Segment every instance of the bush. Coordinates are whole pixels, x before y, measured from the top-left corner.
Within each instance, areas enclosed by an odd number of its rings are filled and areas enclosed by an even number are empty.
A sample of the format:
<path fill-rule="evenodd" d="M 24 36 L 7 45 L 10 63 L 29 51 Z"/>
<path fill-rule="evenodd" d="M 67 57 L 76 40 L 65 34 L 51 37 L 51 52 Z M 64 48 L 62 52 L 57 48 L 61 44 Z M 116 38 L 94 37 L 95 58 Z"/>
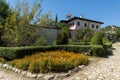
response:
<path fill-rule="evenodd" d="M 84 41 L 87 42 L 85 41 L 89 42 L 93 36 L 95 32 L 95 31 L 92 30 L 87 27 L 83 29 L 77 29 L 74 34 L 75 35 L 74 38 L 75 41 Z"/>
<path fill-rule="evenodd" d="M 49 51 L 62 50 L 72 52 L 84 52 L 89 51 L 90 46 L 80 45 L 58 45 L 60 46 L 57 45 L 55 46 L 32 46 L 26 47 L 28 46 L 24 47 L 0 47 L 0 57 L 2 57 L 8 60 L 10 60 L 24 57 L 24 56 L 33 54 L 33 53 L 38 51 L 41 52 Z"/>
<path fill-rule="evenodd" d="M 92 49 L 96 48 L 89 45 L 58 45 L 60 46 L 57 45 L 55 46 L 30 46 L 26 47 L 28 46 L 24 47 L 0 47 L 0 57 L 2 57 L 6 59 L 7 60 L 11 60 L 15 59 L 22 58 L 25 56 L 29 55 L 34 54 L 34 53 L 39 51 L 40 52 L 53 51 L 60 50 L 61 51 L 62 50 L 70 52 L 82 53 L 87 52 L 91 52 L 92 54 L 93 51 L 90 50 L 94 50 Z M 101 50 L 101 46 L 99 44 L 97 47 L 100 47 Z M 108 48 L 106 47 L 104 50 L 105 50 Z M 96 53 L 96 52 L 95 50 L 94 53 Z M 99 52 L 100 51 L 97 52 L 98 54 Z"/>
<path fill-rule="evenodd" d="M 105 50 L 102 45 L 92 45 L 90 49 L 90 55 L 97 56 L 104 56 L 105 54 Z"/>
<path fill-rule="evenodd" d="M 57 45 L 63 45 L 68 44 L 70 35 L 70 32 L 68 28 L 66 27 L 64 27 L 60 33 L 59 35 L 58 33 L 57 40 Z"/>
<path fill-rule="evenodd" d="M 90 42 L 91 45 L 102 45 L 103 44 L 102 40 L 102 36 L 103 36 L 101 32 L 96 32 L 96 33 L 92 38 Z"/>
<path fill-rule="evenodd" d="M 88 62 L 88 58 L 84 55 L 78 53 L 78 54 L 72 52 L 58 51 L 50 51 L 52 52 L 47 52 L 43 53 L 39 52 L 30 56 L 25 57 L 22 59 L 14 60 L 10 62 L 12 65 L 16 67 L 22 69 L 22 67 L 25 71 L 25 69 L 35 73 L 43 72 L 41 73 L 52 72 L 64 72 L 68 71 L 68 70 L 78 66 L 80 65 L 87 64 Z M 26 65 L 24 64 L 27 63 Z"/>
<path fill-rule="evenodd" d="M 107 49 L 112 47 L 112 43 L 110 42 L 108 43 L 104 43 L 103 46 L 106 46 Z"/>
<path fill-rule="evenodd" d="M 105 43 L 110 43 L 109 39 L 106 38 L 102 38 L 102 42 Z"/>
<path fill-rule="evenodd" d="M 73 45 L 89 45 L 91 43 L 89 42 L 74 42 Z"/>
<path fill-rule="evenodd" d="M 43 38 L 38 38 L 34 44 L 32 45 L 35 46 L 44 46 L 48 45 L 46 40 Z"/>
<path fill-rule="evenodd" d="M 0 57 L 0 63 L 5 63 L 6 61 L 4 58 Z"/>

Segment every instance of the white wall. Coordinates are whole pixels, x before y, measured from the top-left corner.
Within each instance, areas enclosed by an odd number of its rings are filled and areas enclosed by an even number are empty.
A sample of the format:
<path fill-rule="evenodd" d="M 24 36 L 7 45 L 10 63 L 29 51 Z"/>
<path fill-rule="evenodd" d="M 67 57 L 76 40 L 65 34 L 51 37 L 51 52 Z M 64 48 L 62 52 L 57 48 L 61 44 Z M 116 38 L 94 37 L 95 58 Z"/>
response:
<path fill-rule="evenodd" d="M 99 23 L 87 21 L 79 20 L 80 19 L 76 19 L 72 21 L 67 24 L 71 24 L 74 23 L 74 26 L 70 26 L 71 31 L 72 30 L 85 28 L 85 23 L 88 25 L 86 26 L 93 30 L 97 31 L 100 30 L 101 26 L 101 24 Z M 80 22 L 80 26 L 78 26 L 77 22 Z M 92 25 L 94 25 L 94 28 L 92 28 Z M 96 27 L 98 24 L 98 30 Z"/>

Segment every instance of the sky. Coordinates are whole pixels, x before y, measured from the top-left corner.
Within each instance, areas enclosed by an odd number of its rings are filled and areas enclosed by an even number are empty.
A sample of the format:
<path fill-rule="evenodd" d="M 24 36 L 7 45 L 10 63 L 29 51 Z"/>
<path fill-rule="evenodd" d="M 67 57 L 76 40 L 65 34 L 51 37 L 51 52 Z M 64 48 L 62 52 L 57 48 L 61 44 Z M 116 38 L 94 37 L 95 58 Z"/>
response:
<path fill-rule="evenodd" d="M 83 15 L 83 17 L 88 19 L 100 21 L 105 23 L 101 26 L 104 27 L 109 25 L 113 25 L 120 26 L 120 0 L 43 0 L 42 5 L 43 12 L 42 12 L 43 14 L 49 12 L 51 12 L 53 19 L 54 19 L 57 13 L 58 17 L 58 20 L 62 20 L 66 18 L 65 16 L 69 11 L 72 15 L 73 18 L 75 16 L 80 17 L 78 16 Z M 15 0 L 7 0 L 9 4 L 13 6 L 16 4 L 13 2 L 17 0 Z M 35 0 L 30 0 L 28 1 L 32 2 Z"/>

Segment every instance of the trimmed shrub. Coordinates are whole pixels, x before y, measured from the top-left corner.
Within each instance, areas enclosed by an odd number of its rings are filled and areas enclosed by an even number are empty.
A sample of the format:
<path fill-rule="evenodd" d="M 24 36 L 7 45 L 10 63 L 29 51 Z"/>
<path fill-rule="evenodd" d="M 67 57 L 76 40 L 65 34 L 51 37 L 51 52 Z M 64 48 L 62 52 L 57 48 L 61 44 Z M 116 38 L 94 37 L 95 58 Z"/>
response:
<path fill-rule="evenodd" d="M 106 46 L 107 49 L 112 47 L 112 43 L 108 42 L 110 43 L 104 43 L 103 46 Z"/>
<path fill-rule="evenodd" d="M 96 51 L 96 48 L 95 46 L 93 47 L 89 45 L 58 45 L 60 46 L 57 45 L 55 46 L 32 46 L 26 47 L 28 46 L 24 47 L 0 47 L 0 57 L 2 57 L 6 59 L 7 60 L 11 60 L 15 59 L 22 58 L 25 56 L 29 55 L 34 54 L 34 53 L 39 51 L 40 52 L 53 51 L 60 50 L 61 51 L 62 50 L 70 52 L 83 53 L 85 52 L 96 53 L 97 52 L 97 53 L 98 55 L 99 51 L 98 52 Z M 96 47 L 102 50 L 101 46 L 99 45 Z M 105 49 L 107 49 L 106 47 Z M 93 51 L 94 49 L 95 51 Z"/>
<path fill-rule="evenodd" d="M 102 45 L 92 45 L 90 49 L 90 54 L 94 56 L 104 56 L 105 55 L 105 51 Z"/>
<path fill-rule="evenodd" d="M 102 36 L 103 36 L 102 32 L 96 32 L 96 33 L 92 38 L 90 42 L 91 45 L 102 45 L 103 44 L 102 40 Z"/>
<path fill-rule="evenodd" d="M 35 52 L 39 52 L 37 51 L 41 52 L 50 51 L 62 50 L 72 52 L 84 52 L 89 51 L 90 46 L 82 45 L 58 45 L 60 46 L 57 45 L 55 46 L 32 46 L 26 47 L 28 46 L 24 47 L 0 47 L 0 57 L 2 57 L 8 60 L 10 60 L 24 57 L 24 56 L 33 54 Z"/>
<path fill-rule="evenodd" d="M 91 43 L 89 42 L 74 42 L 73 45 L 89 45 Z"/>
<path fill-rule="evenodd" d="M 105 38 L 102 38 L 103 45 L 105 43 L 110 43 L 109 39 Z"/>
<path fill-rule="evenodd" d="M 57 39 L 57 45 L 64 45 L 68 44 L 69 40 L 70 34 L 69 28 L 65 27 L 64 27 L 60 33 L 58 34 Z"/>
<path fill-rule="evenodd" d="M 78 66 L 80 65 L 84 65 L 88 63 L 88 57 L 82 54 L 77 53 L 79 54 L 77 54 L 72 52 L 60 51 L 49 51 L 51 52 L 46 52 L 44 53 L 38 52 L 30 56 L 25 57 L 22 59 L 14 60 L 10 62 L 12 65 L 18 68 L 30 71 L 36 73 L 43 72 L 41 73 L 52 72 L 64 72 L 68 71 L 68 70 Z"/>

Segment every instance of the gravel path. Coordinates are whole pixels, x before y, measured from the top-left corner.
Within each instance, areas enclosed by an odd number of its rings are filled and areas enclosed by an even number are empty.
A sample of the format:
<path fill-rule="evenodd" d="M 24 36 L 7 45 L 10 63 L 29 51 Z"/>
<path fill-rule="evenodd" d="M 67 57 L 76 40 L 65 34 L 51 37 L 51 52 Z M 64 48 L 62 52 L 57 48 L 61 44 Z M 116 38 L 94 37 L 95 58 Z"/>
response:
<path fill-rule="evenodd" d="M 74 75 L 64 79 L 65 80 L 120 80 L 120 43 L 115 43 L 114 45 L 113 43 L 113 48 L 115 48 L 113 51 L 113 55 L 112 55 L 107 58 L 102 58 L 102 59 L 92 63 L 87 67 L 86 67 L 81 71 L 75 74 Z"/>
<path fill-rule="evenodd" d="M 95 59 L 91 61 L 91 63 L 82 70 L 79 72 L 69 77 L 64 79 L 65 80 L 120 80 L 120 43 L 115 43 L 114 45 L 113 43 L 113 48 L 114 46 L 115 50 L 113 50 L 113 55 L 112 55 L 107 58 L 95 58 Z M 17 74 L 9 70 L 6 70 L 2 68 L 0 68 L 0 80 L 36 80 L 34 79 L 28 78 L 24 76 Z"/>
<path fill-rule="evenodd" d="M 2 68 L 0 68 L 0 80 L 35 80 L 21 75 L 19 74 L 17 74 L 9 70 L 6 70 Z"/>

